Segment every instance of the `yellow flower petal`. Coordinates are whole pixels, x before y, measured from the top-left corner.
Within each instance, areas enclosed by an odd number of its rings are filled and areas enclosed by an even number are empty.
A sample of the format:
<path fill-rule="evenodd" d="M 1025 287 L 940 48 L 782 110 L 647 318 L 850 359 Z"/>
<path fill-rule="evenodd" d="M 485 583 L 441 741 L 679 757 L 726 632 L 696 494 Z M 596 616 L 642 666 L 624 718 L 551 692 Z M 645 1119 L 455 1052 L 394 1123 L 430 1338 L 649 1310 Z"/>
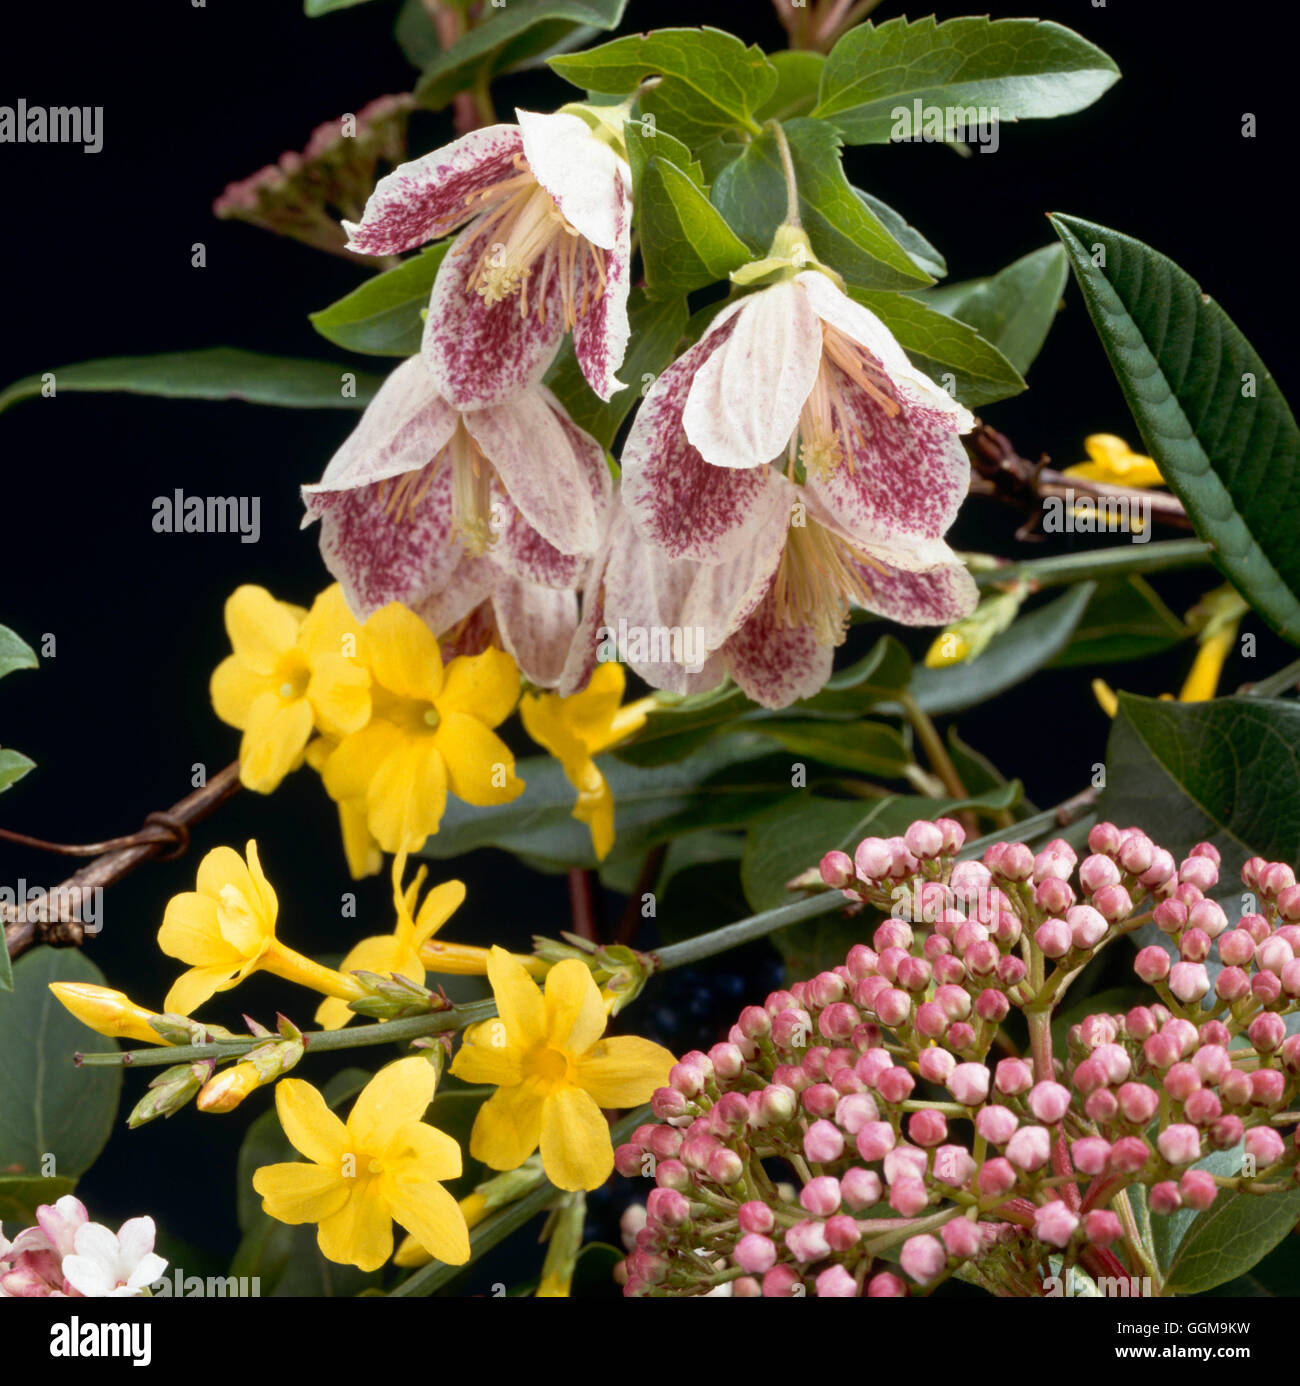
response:
<path fill-rule="evenodd" d="M 239 762 L 241 784 L 257 793 L 272 793 L 299 762 L 314 728 L 312 708 L 306 698 L 285 702 L 272 694 L 272 699 L 258 699 L 241 742 Z"/>
<path fill-rule="evenodd" d="M 562 1086 L 545 1098 L 540 1142 L 543 1166 L 547 1176 L 558 1188 L 571 1191 L 598 1188 L 613 1171 L 613 1148 L 608 1126 L 597 1104 L 589 1094 L 576 1087 Z"/>
<path fill-rule="evenodd" d="M 1118 700 L 1116 695 L 1109 685 L 1100 679 L 1093 679 L 1091 685 L 1092 691 L 1100 707 L 1107 716 L 1113 719 L 1118 711 Z"/>
<path fill-rule="evenodd" d="M 376 681 L 391 692 L 408 699 L 431 702 L 438 698 L 443 686 L 443 667 L 437 639 L 424 621 L 403 605 L 393 602 L 376 612 L 365 622 L 363 647 L 364 659 Z"/>
<path fill-rule="evenodd" d="M 533 1082 L 527 1082 L 516 1086 L 498 1089 L 479 1109 L 471 1134 L 470 1149 L 472 1156 L 496 1170 L 512 1170 L 521 1165 L 537 1148 L 540 1140 L 543 1116 L 543 1099 Z"/>
<path fill-rule="evenodd" d="M 498 1086 L 516 1086 L 522 1078 L 521 1052 L 518 1048 L 507 1044 L 493 1045 L 493 1034 L 501 1035 L 503 1030 L 502 1024 L 489 1021 L 467 1027 L 451 1067 L 453 1075 L 473 1084 L 492 1084 Z"/>
<path fill-rule="evenodd" d="M 342 1159 L 348 1148 L 348 1131 L 341 1119 L 329 1108 L 320 1092 L 310 1084 L 300 1079 L 285 1078 L 278 1083 L 275 1091 L 276 1109 L 280 1123 L 289 1142 L 309 1160 L 328 1169 L 337 1177 L 342 1177 Z"/>
<path fill-rule="evenodd" d="M 615 803 L 613 794 L 603 776 L 593 762 L 589 762 L 589 770 L 585 781 L 580 788 L 572 816 L 579 821 L 587 824 L 592 838 L 593 848 L 598 860 L 604 860 L 615 842 Z"/>
<path fill-rule="evenodd" d="M 504 949 L 493 945 L 489 956 L 488 975 L 493 991 L 500 1020 L 504 1024 L 509 1042 L 526 1048 L 541 1042 L 546 1034 L 546 1014 L 542 994 L 521 963 Z"/>
<path fill-rule="evenodd" d="M 298 635 L 298 643 L 311 659 L 326 653 L 355 659 L 360 653 L 362 624 L 348 608 L 340 583 L 334 583 L 317 596 L 309 612 L 302 622 Z"/>
<path fill-rule="evenodd" d="M 234 886 L 252 904 L 257 898 L 257 892 L 247 865 L 235 850 L 227 846 L 219 846 L 208 852 L 201 861 L 197 873 L 197 891 L 217 901 L 226 885 Z"/>
<path fill-rule="evenodd" d="M 225 623 L 233 650 L 251 671 L 270 676 L 279 657 L 295 643 L 298 634 L 299 620 L 292 610 L 274 599 L 266 589 L 252 585 L 242 585 L 232 594 L 225 605 Z"/>
<path fill-rule="evenodd" d="M 451 880 L 439 884 L 429 891 L 419 909 L 414 922 L 414 942 L 417 948 L 421 946 L 437 933 L 442 926 L 460 906 L 466 897 L 466 887 L 460 880 Z"/>
<path fill-rule="evenodd" d="M 406 1146 L 406 1154 L 398 1158 L 394 1177 L 398 1179 L 440 1183 L 458 1178 L 463 1173 L 463 1159 L 460 1147 L 456 1140 L 441 1130 L 417 1120 L 397 1130 L 394 1136 L 394 1146 Z"/>
<path fill-rule="evenodd" d="M 401 745 L 404 736 L 395 725 L 385 720 L 375 720 L 359 731 L 341 740 L 328 757 L 320 771 L 328 794 L 338 802 L 364 802 L 371 781 L 378 769 Z"/>
<path fill-rule="evenodd" d="M 358 1097 L 347 1122 L 348 1138 L 356 1145 L 370 1152 L 382 1150 L 391 1142 L 398 1128 L 420 1120 L 433 1098 L 437 1075 L 429 1061 L 421 1056 L 412 1056 L 389 1064 L 371 1079 Z"/>
<path fill-rule="evenodd" d="M 324 1257 L 337 1263 L 354 1265 L 367 1272 L 379 1269 L 392 1256 L 393 1246 L 391 1210 L 384 1196 L 382 1179 L 370 1177 L 357 1180 L 342 1208 L 320 1221 L 317 1236 L 318 1245 Z"/>
<path fill-rule="evenodd" d="M 323 654 L 312 660 L 312 670 L 307 690 L 307 697 L 322 731 L 340 737 L 359 731 L 370 719 L 372 708 L 370 672 L 339 655 Z"/>
<path fill-rule="evenodd" d="M 236 968 L 204 966 L 191 968 L 176 979 L 164 1000 L 164 1011 L 183 1016 L 188 1016 L 211 997 L 215 992 L 226 988 L 235 974 Z"/>
<path fill-rule="evenodd" d="M 292 1162 L 264 1166 L 255 1171 L 252 1180 L 253 1187 L 263 1200 L 263 1211 L 276 1220 L 290 1225 L 317 1222 L 338 1212 L 348 1200 L 349 1188 L 338 1172 L 315 1164 Z"/>
<path fill-rule="evenodd" d="M 1236 642 L 1237 623 L 1233 622 L 1225 628 L 1202 638 L 1196 654 L 1192 668 L 1179 694 L 1179 702 L 1197 702 L 1213 700 L 1217 693 L 1224 665 Z"/>
<path fill-rule="evenodd" d="M 546 1033 L 548 1042 L 552 1047 L 565 1051 L 576 1058 L 595 1045 L 604 1032 L 607 1021 L 607 1013 L 589 968 L 577 958 L 562 960 L 550 969 L 545 982 Z"/>
<path fill-rule="evenodd" d="M 344 851 L 350 874 L 355 881 L 378 873 L 382 866 L 382 854 L 369 828 L 364 802 L 347 801 L 338 803 L 338 812 Z"/>
<path fill-rule="evenodd" d="M 387 1196 L 393 1217 L 414 1236 L 417 1241 L 433 1258 L 446 1264 L 460 1265 L 468 1261 L 470 1253 L 469 1233 L 466 1220 L 455 1198 L 439 1183 L 432 1180 L 418 1181 L 398 1179 L 388 1187 Z"/>
<path fill-rule="evenodd" d="M 427 736 L 404 736 L 375 772 L 366 792 L 367 818 L 370 829 L 384 852 L 395 853 L 402 849 L 417 850 L 429 835 L 437 831 L 445 810 L 447 787 L 446 770 L 434 738 Z"/>
<path fill-rule="evenodd" d="M 210 693 L 216 715 L 224 722 L 241 730 L 247 725 L 252 708 L 257 699 L 273 691 L 268 675 L 256 673 L 237 656 L 232 654 L 221 661 L 213 673 L 210 683 Z"/>
<path fill-rule="evenodd" d="M 614 1036 L 603 1041 L 575 1061 L 574 1082 L 590 1094 L 600 1108 L 631 1108 L 649 1100 L 657 1088 L 667 1085 L 670 1071 L 675 1062 L 674 1056 L 662 1046 L 636 1036 Z"/>
<path fill-rule="evenodd" d="M 445 714 L 459 712 L 470 716 L 489 727 L 495 727 L 511 713 L 519 697 L 519 672 L 512 657 L 502 649 L 490 648 L 479 655 L 454 658 L 446 668 L 442 690 L 438 698 L 439 710 Z"/>
<path fill-rule="evenodd" d="M 474 717 L 461 712 L 445 712 L 433 739 L 446 765 L 447 782 L 451 792 L 464 801 L 477 806 L 488 806 L 508 802 L 522 793 L 525 784 L 516 777 L 514 757 L 506 745 L 494 732 Z"/>
<path fill-rule="evenodd" d="M 172 897 L 167 904 L 163 923 L 158 932 L 158 946 L 164 954 L 191 965 L 208 965 L 229 964 L 232 969 L 239 965 L 239 956 L 220 934 L 217 901 L 209 895 L 192 892 L 182 892 Z"/>
<path fill-rule="evenodd" d="M 246 845 L 246 854 L 250 878 L 254 885 L 260 904 L 263 921 L 267 932 L 272 933 L 278 913 L 278 899 L 261 866 L 260 858 L 255 840 L 250 840 Z"/>

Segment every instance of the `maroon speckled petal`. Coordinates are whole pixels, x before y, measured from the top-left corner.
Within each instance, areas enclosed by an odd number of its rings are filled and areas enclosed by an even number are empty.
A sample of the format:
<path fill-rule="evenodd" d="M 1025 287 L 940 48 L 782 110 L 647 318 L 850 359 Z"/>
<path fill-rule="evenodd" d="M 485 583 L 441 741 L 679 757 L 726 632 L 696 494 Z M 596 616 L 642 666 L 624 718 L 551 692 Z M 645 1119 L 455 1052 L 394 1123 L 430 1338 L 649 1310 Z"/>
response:
<path fill-rule="evenodd" d="M 578 624 L 578 601 L 576 592 L 553 590 L 520 581 L 502 573 L 493 592 L 492 603 L 503 646 L 514 658 L 524 676 L 537 685 L 550 688 L 559 683 L 564 670 L 566 657 Z"/>
<path fill-rule="evenodd" d="M 589 385 L 602 400 L 607 400 L 625 384 L 615 376 L 625 357 L 630 332 L 627 303 L 630 281 L 631 251 L 630 247 L 631 199 L 620 180 L 614 186 L 616 209 L 615 243 L 605 256 L 606 290 L 576 322 L 572 332 L 575 355 Z M 587 270 L 592 287 L 596 284 L 594 265 Z M 576 295 L 581 301 L 581 289 Z"/>
<path fill-rule="evenodd" d="M 738 631 L 728 639 L 721 652 L 731 676 L 750 698 L 766 707 L 783 708 L 802 698 L 811 697 L 823 688 L 833 669 L 834 646 L 819 644 L 810 628 L 785 626 L 778 618 L 775 601 L 770 590 Z"/>
<path fill-rule="evenodd" d="M 442 236 L 481 210 L 481 204 L 467 202 L 467 196 L 517 173 L 514 158 L 523 151 L 522 133 L 517 126 L 501 124 L 473 131 L 440 149 L 399 166 L 378 182 L 368 201 L 360 224 L 343 223 L 350 237 L 348 248 L 362 254 L 396 254 Z"/>
<path fill-rule="evenodd" d="M 964 564 L 954 563 L 921 572 L 902 571 L 887 566 L 883 572 L 872 566 L 863 570 L 872 593 L 865 607 L 901 624 L 915 626 L 943 626 L 969 615 L 978 603 L 978 590 Z"/>
<path fill-rule="evenodd" d="M 448 571 L 440 576 L 440 581 L 427 587 L 421 597 L 408 603 L 436 635 L 442 635 L 463 620 L 482 603 L 490 598 L 497 578 L 497 572 L 489 558 L 471 556 L 461 552 L 457 563 Z"/>

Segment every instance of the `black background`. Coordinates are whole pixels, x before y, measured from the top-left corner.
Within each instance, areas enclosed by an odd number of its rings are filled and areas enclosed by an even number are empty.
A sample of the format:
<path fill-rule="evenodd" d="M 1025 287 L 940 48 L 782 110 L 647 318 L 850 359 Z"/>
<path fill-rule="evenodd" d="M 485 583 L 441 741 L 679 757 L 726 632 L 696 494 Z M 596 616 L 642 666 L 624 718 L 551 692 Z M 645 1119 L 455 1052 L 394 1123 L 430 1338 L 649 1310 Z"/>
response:
<path fill-rule="evenodd" d="M 0 383 L 92 357 L 225 345 L 341 361 L 305 318 L 358 283 L 358 267 L 209 213 L 223 186 L 304 143 L 315 125 L 410 84 L 414 73 L 390 37 L 392 0 L 308 21 L 297 0 L 161 0 L 125 6 L 70 0 L 56 7 L 9 6 L 0 58 L 0 104 L 104 106 L 104 150 L 0 144 L 0 262 L 4 267 Z M 221 604 L 238 582 L 261 582 L 282 598 L 306 603 L 326 582 L 313 531 L 299 532 L 299 484 L 316 479 L 356 415 L 71 393 L 25 402 L 0 418 L 1 619 L 36 645 L 50 632 L 58 654 L 0 687 L 0 742 L 25 749 L 40 767 L 0 802 L 0 823 L 68 842 L 123 834 L 188 791 L 194 762 L 213 772 L 234 757 L 238 736 L 210 713 L 207 679 L 225 652 Z M 897 208 L 945 252 L 954 281 L 987 273 L 1054 239 L 1044 213 L 1065 210 L 1131 233 L 1171 255 L 1223 303 L 1287 390 L 1296 374 L 1293 349 L 1291 39 L 1277 23 L 1290 9 L 1253 2 L 1201 20 L 1195 7 L 1155 0 L 1049 0 L 1032 11 L 1076 28 L 1116 57 L 1124 79 L 1084 114 L 1002 128 L 1000 151 L 963 160 L 937 145 L 850 150 L 853 178 Z M 167 897 L 191 885 L 201 851 L 256 836 L 281 900 L 281 936 L 318 955 L 347 947 L 357 924 L 340 919 L 340 894 L 352 888 L 337 846 L 335 811 L 309 771 L 268 799 L 242 794 L 199 830 L 185 862 L 145 868 L 109 893 L 103 934 L 87 948 L 112 983 L 157 1004 L 175 970 L 152 943 Z M 136 1134 L 120 1129 L 81 1190 L 104 1222 L 150 1210 L 171 1235 L 223 1256 L 233 1247 L 233 1150 L 258 1101 L 224 1119 L 189 1113 Z M 1078 673 L 1049 673 L 961 719 L 962 734 L 1047 805 L 1077 790 L 1103 755 L 1107 725 Z M 1062 465 L 1081 459 L 1084 435 L 1109 430 L 1139 441 L 1074 286 L 1022 397 L 984 411 L 1030 457 L 1046 450 Z M 471 895 L 450 936 L 518 943 L 567 925 L 565 879 L 532 875 L 489 850 L 456 865 Z M 152 499 L 180 487 L 193 494 L 261 495 L 262 539 L 153 533 Z M 784 37 L 767 5 L 631 1 L 631 28 L 713 21 L 773 50 Z M 1014 553 L 1015 517 L 976 501 L 951 535 L 956 545 Z M 552 107 L 575 95 L 559 78 L 528 73 L 499 83 L 498 109 Z M 1191 657 L 1186 647 L 1163 661 L 1110 672 L 1114 683 L 1148 693 L 1177 688 Z M 257 977 L 210 1013 L 233 1022 L 244 1007 L 267 1019 L 285 994 L 279 984 Z M 60 862 L 4 847 L 0 881 L 54 884 Z M 358 886 L 361 918 L 388 928 L 387 885 L 376 879 Z M 1228 686 L 1280 666 L 1284 652 L 1265 637 L 1257 661 L 1230 664 Z M 419 115 L 412 128 L 412 153 L 450 138 L 449 116 Z M 1201 574 L 1160 582 L 1177 611 L 1213 583 Z M 678 1035 L 680 1048 L 715 1040 L 714 1021 Z M 970 8 L 947 4 L 910 10 L 950 17 Z M 1243 113 L 1257 115 L 1258 137 L 1242 138 Z M 193 243 L 206 244 L 206 268 L 191 267 Z M 128 1076 L 126 1105 L 144 1085 Z"/>

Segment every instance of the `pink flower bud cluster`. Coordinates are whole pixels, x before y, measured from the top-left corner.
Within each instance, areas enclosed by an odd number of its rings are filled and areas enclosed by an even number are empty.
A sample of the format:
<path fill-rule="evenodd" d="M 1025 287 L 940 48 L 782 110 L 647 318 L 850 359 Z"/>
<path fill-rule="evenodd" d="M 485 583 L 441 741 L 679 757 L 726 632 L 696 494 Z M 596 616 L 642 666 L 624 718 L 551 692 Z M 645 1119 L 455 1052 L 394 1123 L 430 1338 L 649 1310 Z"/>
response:
<path fill-rule="evenodd" d="M 651 1103 L 659 1124 L 645 1124 L 615 1153 L 618 1172 L 655 1181 L 624 1269 L 627 1295 L 702 1294 L 728 1283 L 735 1295 L 895 1296 L 930 1288 L 974 1259 L 983 1271 L 1003 1254 L 1038 1264 L 1059 1251 L 1068 1261 L 1111 1256 L 1124 1231 L 1109 1202 L 1130 1183 L 1143 1183 L 1156 1214 L 1210 1207 L 1223 1181 L 1193 1166 L 1212 1151 L 1244 1147 L 1243 1178 L 1263 1178 L 1267 1188 L 1293 1187 L 1299 1147 L 1271 1123 L 1294 1099 L 1300 1074 L 1300 1036 L 1287 1037 L 1283 1014 L 1298 1008 L 1282 977 L 1292 960 L 1291 915 L 1300 921 L 1300 895 L 1288 870 L 1253 862 L 1243 875 L 1266 913 L 1246 919 L 1256 971 L 1282 983 L 1275 996 L 1249 982 L 1250 1001 L 1190 1016 L 1177 1002 L 1134 1007 L 1126 1016 L 1094 1015 L 1072 1029 L 1064 1062 L 987 1056 L 1011 1005 L 1042 1011 L 1055 995 L 1052 964 L 1072 972 L 1126 925 L 1150 911 L 1181 950 L 1196 930 L 1212 943 L 1231 934 L 1208 893 L 1217 882 L 1218 854 L 1202 843 L 1180 864 L 1138 831 L 1097 825 L 1083 861 L 1062 841 L 1036 853 L 1021 843 L 998 844 L 979 862 L 956 862 L 963 830 L 952 820 L 915 823 L 898 839 L 866 839 L 854 856 L 830 853 L 822 865 L 825 881 L 856 901 L 892 909 L 905 897 L 912 917 L 888 916 L 836 967 L 744 1009 L 724 1042 L 683 1056 Z M 1243 1033 L 1251 1048 L 1230 1048 Z"/>

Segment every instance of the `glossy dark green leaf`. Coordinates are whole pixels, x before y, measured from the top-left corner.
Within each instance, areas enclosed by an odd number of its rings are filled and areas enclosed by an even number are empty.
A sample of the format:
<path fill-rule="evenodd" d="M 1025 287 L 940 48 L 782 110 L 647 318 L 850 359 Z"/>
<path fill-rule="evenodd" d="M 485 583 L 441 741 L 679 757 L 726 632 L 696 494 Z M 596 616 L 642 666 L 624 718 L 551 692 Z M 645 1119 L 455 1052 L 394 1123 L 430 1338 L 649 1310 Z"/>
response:
<path fill-rule="evenodd" d="M 34 768 L 34 762 L 28 757 L 14 749 L 0 747 L 0 793 L 9 788 Z"/>
<path fill-rule="evenodd" d="M 1284 1193 L 1261 1195 L 1221 1192 L 1212 1206 L 1192 1219 L 1173 1254 L 1165 1278 L 1166 1293 L 1187 1295 L 1204 1292 L 1248 1272 L 1289 1235 L 1300 1218 L 1300 1189 Z"/>
<path fill-rule="evenodd" d="M 1061 302 L 1069 271 L 1068 262 L 1061 246 L 1048 246 L 1022 257 L 991 277 L 941 286 L 916 296 L 931 308 L 966 323 L 997 348 L 1018 372 L 1025 374 L 1041 349 Z"/>
<path fill-rule="evenodd" d="M 959 318 L 947 316 L 910 295 L 855 290 L 851 296 L 883 320 L 915 365 L 967 406 L 975 408 L 1013 396 L 1025 389 L 1025 381 L 999 349 Z"/>
<path fill-rule="evenodd" d="M 327 339 L 344 348 L 365 354 L 407 357 L 419 352 L 423 330 L 421 311 L 427 307 L 437 271 L 450 246 L 450 241 L 434 245 L 394 268 L 369 278 L 345 297 L 308 317 L 315 329 Z"/>
<path fill-rule="evenodd" d="M 0 1174 L 0 1225 L 10 1224 L 10 1240 L 17 1229 L 36 1224 L 36 1209 L 43 1204 L 55 1204 L 59 1198 L 73 1193 L 76 1181 L 67 1177 L 44 1177 L 14 1174 Z"/>
<path fill-rule="evenodd" d="M 631 94 L 647 77 L 660 76 L 660 82 L 640 98 L 641 111 L 655 115 L 657 123 L 693 147 L 718 134 L 738 127 L 757 131 L 756 113 L 776 89 L 779 75 L 757 45 L 745 46 L 740 39 L 716 29 L 668 28 L 617 39 L 584 52 L 553 59 L 549 65 L 564 78 L 585 90 L 615 95 Z"/>
<path fill-rule="evenodd" d="M 627 354 L 617 376 L 628 383 L 625 388 L 614 393 L 608 402 L 602 402 L 588 385 L 577 362 L 571 338 L 567 338 L 547 375 L 546 382 L 568 411 L 570 418 L 597 439 L 607 449 L 612 446 L 620 424 L 674 357 L 676 347 L 685 331 L 689 314 L 684 295 L 652 299 L 638 286 L 629 293 L 628 310 L 631 333 Z"/>
<path fill-rule="evenodd" d="M 564 45 L 567 36 L 590 30 L 609 30 L 619 25 L 627 0 L 509 0 L 510 4 L 486 9 L 481 24 L 435 57 L 424 70 L 414 90 L 418 103 L 431 109 L 440 109 L 459 93 Z"/>
<path fill-rule="evenodd" d="M 911 114 L 917 102 L 924 108 L 986 108 L 1001 122 L 1069 114 L 1089 106 L 1119 78 L 1118 68 L 1105 53 L 1068 29 L 1051 22 L 1026 19 L 955 18 L 941 24 L 931 17 L 911 21 L 899 17 L 878 25 L 868 21 L 848 31 L 835 45 L 823 70 L 819 100 L 813 114 L 834 123 L 850 143 L 884 143 L 904 132 L 899 120 L 900 107 Z"/>
<path fill-rule="evenodd" d="M 17 670 L 38 667 L 39 662 L 34 650 L 10 628 L 0 625 L 0 679 Z"/>
<path fill-rule="evenodd" d="M 865 775 L 888 779 L 900 778 L 913 760 L 907 741 L 893 725 L 864 720 L 846 721 L 812 720 L 792 716 L 756 719 L 745 724 L 747 730 L 775 739 L 793 755 Z"/>
<path fill-rule="evenodd" d="M 1294 540 L 1300 524 L 1300 429 L 1276 381 L 1223 309 L 1171 260 L 1138 240 L 1090 222 L 1057 214 L 1053 216 L 1096 327 L 1151 456 L 1203 539 L 1212 544 L 1214 561 L 1267 621 L 1285 638 L 1300 645 L 1300 547 Z"/>
<path fill-rule="evenodd" d="M 861 188 L 854 188 L 856 195 L 865 202 L 887 231 L 907 252 L 915 265 L 933 278 L 943 278 L 948 273 L 945 258 L 917 229 L 910 225 L 902 215 L 879 198 Z"/>
<path fill-rule="evenodd" d="M 49 983 L 61 981 L 106 985 L 102 973 L 81 951 L 41 946 L 25 954 L 13 967 L 13 992 L 0 994 L 0 1053 L 7 1057 L 0 1065 L 0 1170 L 16 1174 L 77 1177 L 91 1167 L 112 1133 L 122 1084 L 122 1068 L 115 1066 L 76 1068 L 73 1054 L 85 1049 L 106 1050 L 117 1048 L 115 1041 L 97 1035 L 72 1016 L 49 990 Z"/>
<path fill-rule="evenodd" d="M 1163 652 L 1189 637 L 1190 631 L 1173 613 L 1146 580 L 1138 574 L 1126 578 L 1099 583 L 1067 646 L 1052 662 L 1052 668 L 1094 668 L 1098 665 L 1135 660 Z"/>
<path fill-rule="evenodd" d="M 222 347 L 138 357 L 115 357 L 63 366 L 19 380 L 0 392 L 0 412 L 22 400 L 40 396 L 52 380 L 54 399 L 66 392 L 120 392 L 171 398 L 214 400 L 238 399 L 246 402 L 296 408 L 360 409 L 367 403 L 381 383 L 381 377 L 325 362 L 265 355 L 240 349 Z"/>
<path fill-rule="evenodd" d="M 798 185 L 801 220 L 817 257 L 840 273 L 847 283 L 860 288 L 882 290 L 910 289 L 932 282 L 932 276 L 919 267 L 873 209 L 846 180 L 841 160 L 841 143 L 835 129 L 823 121 L 797 117 L 784 126 Z M 759 254 L 765 254 L 787 211 L 787 188 L 775 135 L 769 130 L 751 141 L 742 154 L 716 176 L 709 195 L 728 223 Z"/>
<path fill-rule="evenodd" d="M 647 289 L 656 297 L 680 296 L 723 279 L 751 259 L 750 251 L 688 173 L 666 159 L 656 156 L 650 159 L 641 178 L 640 222 Z"/>

